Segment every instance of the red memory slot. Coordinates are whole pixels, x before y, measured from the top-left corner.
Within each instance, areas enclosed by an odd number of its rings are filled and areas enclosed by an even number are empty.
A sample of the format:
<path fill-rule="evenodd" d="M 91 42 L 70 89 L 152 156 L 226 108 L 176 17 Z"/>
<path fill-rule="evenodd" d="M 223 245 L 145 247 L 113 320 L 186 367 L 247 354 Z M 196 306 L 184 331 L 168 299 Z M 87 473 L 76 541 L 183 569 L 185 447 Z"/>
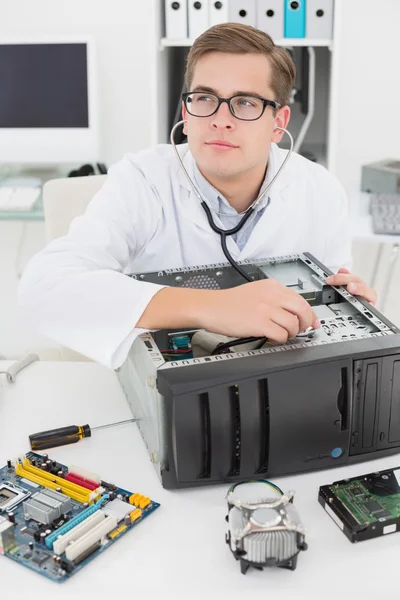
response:
<path fill-rule="evenodd" d="M 100 485 L 100 484 L 93 480 L 88 479 L 78 474 L 71 471 L 69 473 L 76 479 L 83 481 L 98 488 Z"/>
<path fill-rule="evenodd" d="M 84 480 L 83 478 L 79 479 L 73 475 L 69 474 L 65 475 L 65 479 L 73 483 L 90 490 L 92 491 L 98 488 L 98 484 L 94 485 Z"/>

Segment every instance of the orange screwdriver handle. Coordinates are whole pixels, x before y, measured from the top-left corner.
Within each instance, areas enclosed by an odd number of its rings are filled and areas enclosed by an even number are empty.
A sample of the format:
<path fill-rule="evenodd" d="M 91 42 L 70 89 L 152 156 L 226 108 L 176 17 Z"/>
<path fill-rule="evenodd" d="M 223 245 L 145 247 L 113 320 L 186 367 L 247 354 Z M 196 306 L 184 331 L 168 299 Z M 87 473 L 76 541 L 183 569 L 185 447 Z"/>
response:
<path fill-rule="evenodd" d="M 90 426 L 88 424 L 81 426 L 69 426 L 51 430 L 36 433 L 29 436 L 30 444 L 32 450 L 41 450 L 54 447 L 75 443 L 84 438 L 85 437 L 91 437 L 91 431 Z"/>

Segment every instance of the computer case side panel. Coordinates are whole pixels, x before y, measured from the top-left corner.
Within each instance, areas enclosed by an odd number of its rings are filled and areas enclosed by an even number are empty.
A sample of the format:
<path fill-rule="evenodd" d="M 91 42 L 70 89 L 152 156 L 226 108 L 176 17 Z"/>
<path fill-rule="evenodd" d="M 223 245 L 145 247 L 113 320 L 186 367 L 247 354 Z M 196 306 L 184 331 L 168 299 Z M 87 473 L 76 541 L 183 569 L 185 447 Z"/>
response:
<path fill-rule="evenodd" d="M 134 418 L 139 419 L 137 425 L 146 447 L 151 461 L 154 465 L 157 473 L 160 478 L 162 469 L 166 468 L 167 455 L 165 405 L 164 400 L 157 388 L 157 364 L 164 362 L 161 355 L 153 342 L 150 334 L 145 334 L 135 340 L 125 362 L 116 372 Z"/>

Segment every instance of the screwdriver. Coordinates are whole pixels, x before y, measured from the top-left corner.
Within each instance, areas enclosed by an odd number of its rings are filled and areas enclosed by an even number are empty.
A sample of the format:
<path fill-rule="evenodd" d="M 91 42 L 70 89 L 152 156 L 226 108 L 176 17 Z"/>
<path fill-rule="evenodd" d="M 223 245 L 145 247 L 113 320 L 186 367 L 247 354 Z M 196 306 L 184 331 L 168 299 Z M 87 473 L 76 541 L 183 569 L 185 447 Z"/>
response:
<path fill-rule="evenodd" d="M 29 438 L 32 451 L 33 450 L 40 450 L 65 445 L 75 443 L 84 438 L 91 437 L 91 431 L 103 429 L 128 423 L 136 422 L 143 419 L 137 418 L 130 419 L 94 427 L 91 427 L 87 424 L 80 426 L 68 426 L 36 433 L 30 435 Z"/>

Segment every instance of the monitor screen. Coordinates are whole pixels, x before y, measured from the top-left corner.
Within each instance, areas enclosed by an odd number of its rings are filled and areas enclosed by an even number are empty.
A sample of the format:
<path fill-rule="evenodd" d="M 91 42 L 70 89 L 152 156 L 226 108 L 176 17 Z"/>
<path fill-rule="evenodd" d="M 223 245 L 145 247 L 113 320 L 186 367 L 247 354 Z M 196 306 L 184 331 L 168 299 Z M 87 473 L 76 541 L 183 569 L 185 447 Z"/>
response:
<path fill-rule="evenodd" d="M 26 44 L 0 44 L 0 128 L 89 128 L 87 44 L 83 43 L 52 43 Z"/>

